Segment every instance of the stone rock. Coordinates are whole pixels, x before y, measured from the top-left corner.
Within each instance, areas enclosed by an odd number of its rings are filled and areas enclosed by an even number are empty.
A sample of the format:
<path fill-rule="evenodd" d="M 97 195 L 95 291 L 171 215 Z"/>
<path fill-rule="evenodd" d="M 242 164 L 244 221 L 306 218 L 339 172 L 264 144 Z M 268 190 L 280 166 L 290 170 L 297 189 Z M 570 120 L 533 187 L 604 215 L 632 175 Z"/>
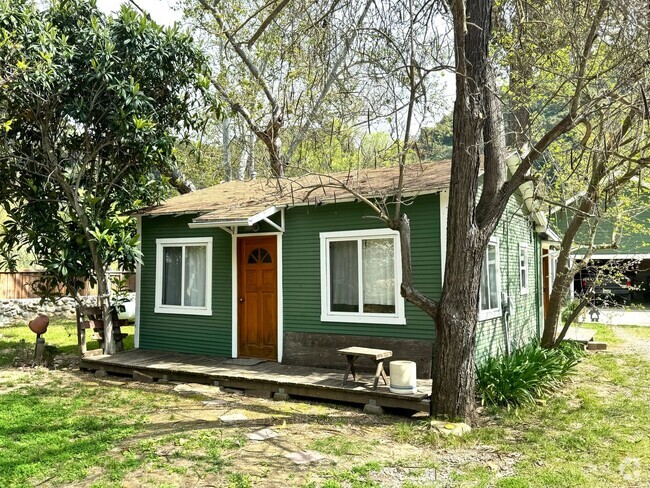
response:
<path fill-rule="evenodd" d="M 278 433 L 270 429 L 262 429 L 255 432 L 250 433 L 246 434 L 247 438 L 251 440 L 258 441 L 262 441 L 274 438 L 279 436 Z"/>
<path fill-rule="evenodd" d="M 233 414 L 229 414 L 219 417 L 221 421 L 229 423 L 243 421 L 248 420 L 248 417 L 241 413 L 235 413 Z"/>
<path fill-rule="evenodd" d="M 319 461 L 325 458 L 323 455 L 317 452 L 313 451 L 298 451 L 296 452 L 288 453 L 284 455 L 296 464 L 300 465 L 307 464 Z"/>
<path fill-rule="evenodd" d="M 217 393 L 220 391 L 218 387 L 208 385 L 196 384 L 190 384 L 182 383 L 174 387 L 173 391 L 180 394 L 190 396 L 201 396 L 214 397 L 216 392 Z"/>
<path fill-rule="evenodd" d="M 134 381 L 145 383 L 153 383 L 155 380 L 155 378 L 145 373 L 138 371 L 133 371 L 133 375 L 132 376 Z"/>
<path fill-rule="evenodd" d="M 203 403 L 204 407 L 213 407 L 222 406 L 228 403 L 224 400 L 220 399 L 212 399 L 214 400 L 204 401 Z"/>
<path fill-rule="evenodd" d="M 379 406 L 374 403 L 369 403 L 365 405 L 364 404 L 363 412 L 367 414 L 376 415 L 383 415 L 384 411 L 383 407 Z"/>

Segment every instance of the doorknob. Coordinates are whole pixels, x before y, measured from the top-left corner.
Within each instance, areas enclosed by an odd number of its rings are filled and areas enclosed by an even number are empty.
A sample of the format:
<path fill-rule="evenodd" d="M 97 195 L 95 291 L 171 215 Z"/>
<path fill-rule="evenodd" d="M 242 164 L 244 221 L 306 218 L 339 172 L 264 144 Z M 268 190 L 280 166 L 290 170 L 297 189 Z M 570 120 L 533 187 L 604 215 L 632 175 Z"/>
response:
<path fill-rule="evenodd" d="M 243 298 L 239 298 L 239 302 L 242 303 L 244 302 L 244 298 L 242 297 Z"/>

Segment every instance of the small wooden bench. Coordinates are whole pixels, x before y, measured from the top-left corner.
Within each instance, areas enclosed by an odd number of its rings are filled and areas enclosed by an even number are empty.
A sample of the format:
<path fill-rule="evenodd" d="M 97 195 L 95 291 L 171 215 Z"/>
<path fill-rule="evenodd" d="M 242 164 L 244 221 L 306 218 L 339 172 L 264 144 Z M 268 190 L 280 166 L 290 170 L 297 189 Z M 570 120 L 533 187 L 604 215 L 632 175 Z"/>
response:
<path fill-rule="evenodd" d="M 84 307 L 76 308 L 79 353 L 81 358 L 94 354 L 103 353 L 104 347 L 104 323 L 102 317 L 102 311 L 100 307 Z M 113 312 L 113 334 L 116 353 L 124 350 L 123 340 L 129 335 L 121 332 L 121 327 L 127 325 L 127 321 L 123 320 L 118 320 L 117 313 Z M 86 343 L 86 331 L 92 329 L 93 334 L 90 338 L 98 341 L 100 350 L 88 351 Z"/>
<path fill-rule="evenodd" d="M 384 372 L 383 360 L 391 357 L 393 353 L 389 350 L 375 349 L 355 346 L 337 350 L 340 355 L 345 355 L 347 359 L 347 367 L 344 375 L 343 384 L 344 386 L 347 382 L 348 377 L 350 373 L 352 373 L 354 382 L 356 379 L 356 375 L 355 362 L 358 357 L 367 357 L 375 363 L 376 369 L 373 386 L 373 390 L 377 390 L 379 378 L 381 377 L 386 385 L 388 381 L 385 371 Z"/>

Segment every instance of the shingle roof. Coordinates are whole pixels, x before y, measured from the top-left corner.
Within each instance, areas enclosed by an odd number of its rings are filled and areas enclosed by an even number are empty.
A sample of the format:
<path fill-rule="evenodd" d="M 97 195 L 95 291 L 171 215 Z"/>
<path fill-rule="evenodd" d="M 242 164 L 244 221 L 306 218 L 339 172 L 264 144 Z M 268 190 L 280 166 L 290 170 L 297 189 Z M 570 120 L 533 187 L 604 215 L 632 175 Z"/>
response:
<path fill-rule="evenodd" d="M 194 222 L 202 222 L 240 220 L 259 213 L 271 207 L 289 207 L 304 204 L 347 200 L 356 196 L 344 187 L 366 197 L 379 197 L 393 195 L 398 191 L 399 167 L 387 167 L 333 173 L 326 175 L 308 175 L 297 178 L 261 179 L 246 181 L 232 181 L 223 183 L 187 194 L 170 198 L 162 204 L 140 211 L 139 215 L 157 216 L 190 213 L 199 215 Z M 451 162 L 447 160 L 404 166 L 403 194 L 410 195 L 436 193 L 449 187 Z"/>

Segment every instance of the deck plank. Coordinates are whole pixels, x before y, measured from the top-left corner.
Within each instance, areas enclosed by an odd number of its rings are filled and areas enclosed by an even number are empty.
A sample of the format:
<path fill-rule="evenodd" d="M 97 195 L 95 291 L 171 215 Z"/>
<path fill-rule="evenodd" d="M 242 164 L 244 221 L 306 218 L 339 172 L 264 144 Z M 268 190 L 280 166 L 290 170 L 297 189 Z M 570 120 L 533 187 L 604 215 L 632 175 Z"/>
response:
<path fill-rule="evenodd" d="M 108 371 L 127 374 L 136 370 L 147 371 L 157 377 L 177 376 L 182 377 L 184 381 L 206 382 L 247 389 L 255 389 L 276 392 L 281 389 L 292 394 L 327 400 L 340 400 L 352 403 L 365 403 L 372 399 L 380 404 L 428 412 L 431 380 L 418 380 L 418 393 L 410 395 L 402 395 L 390 392 L 389 387 L 381 384 L 377 390 L 372 390 L 373 376 L 368 374 L 356 381 L 342 386 L 343 370 L 290 365 L 267 361 L 252 365 L 241 365 L 228 363 L 225 358 L 159 351 L 153 351 L 136 349 L 109 356 L 86 357 L 82 359 L 81 367 L 87 369 L 103 369 Z"/>

